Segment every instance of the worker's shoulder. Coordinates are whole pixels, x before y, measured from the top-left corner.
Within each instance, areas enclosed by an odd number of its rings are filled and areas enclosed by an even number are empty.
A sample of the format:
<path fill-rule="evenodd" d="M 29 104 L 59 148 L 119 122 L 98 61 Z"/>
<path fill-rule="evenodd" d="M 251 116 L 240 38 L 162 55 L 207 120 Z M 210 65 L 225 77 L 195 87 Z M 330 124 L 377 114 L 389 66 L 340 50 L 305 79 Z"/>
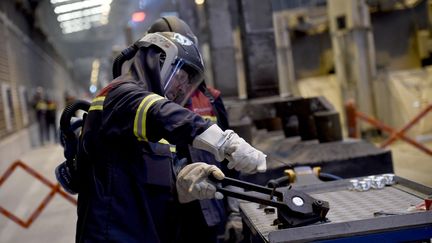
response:
<path fill-rule="evenodd" d="M 114 80 L 102 89 L 97 96 L 112 96 L 123 95 L 126 93 L 139 90 L 141 88 L 140 87 L 136 82 L 127 80 Z"/>
<path fill-rule="evenodd" d="M 120 92 L 124 92 L 137 91 L 143 88 L 135 81 L 131 80 L 125 80 L 117 81 L 117 80 L 112 82 L 111 89 Z"/>

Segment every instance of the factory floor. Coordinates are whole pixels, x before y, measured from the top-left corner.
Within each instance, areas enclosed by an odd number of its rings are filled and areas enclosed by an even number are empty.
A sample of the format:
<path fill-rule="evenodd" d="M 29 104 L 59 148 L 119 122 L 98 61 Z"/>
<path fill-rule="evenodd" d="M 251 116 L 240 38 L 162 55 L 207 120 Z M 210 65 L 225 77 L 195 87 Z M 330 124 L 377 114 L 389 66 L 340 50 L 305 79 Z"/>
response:
<path fill-rule="evenodd" d="M 35 220 L 28 228 L 24 228 L 2 215 L 0 215 L 0 242 L 4 243 L 21 242 L 74 242 L 75 227 L 76 219 L 76 207 L 70 202 L 66 200 L 57 193 Z M 49 193 L 50 189 L 20 168 L 17 168 L 10 176 L 0 188 L 0 206 L 18 216 L 26 221 L 33 212 Z M 432 187 L 432 157 L 405 143 L 397 143 L 391 146 L 395 170 L 397 175 L 423 184 Z M 36 148 L 30 152 L 21 156 L 19 159 L 53 183 L 55 182 L 54 169 L 63 159 L 62 148 L 56 144 L 51 144 Z M 432 148 L 432 141 L 424 143 L 427 147 Z"/>

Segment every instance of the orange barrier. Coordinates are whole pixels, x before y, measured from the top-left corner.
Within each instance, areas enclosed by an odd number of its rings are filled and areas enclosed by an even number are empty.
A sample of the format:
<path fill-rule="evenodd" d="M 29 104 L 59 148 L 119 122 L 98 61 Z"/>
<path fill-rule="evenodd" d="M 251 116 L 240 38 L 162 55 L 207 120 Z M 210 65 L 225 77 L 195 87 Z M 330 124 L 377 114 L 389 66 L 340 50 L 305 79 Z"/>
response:
<path fill-rule="evenodd" d="M 20 167 L 28 173 L 40 181 L 51 189 L 50 193 L 46 196 L 30 216 L 27 220 L 21 219 L 6 209 L 0 206 L 0 213 L 1 213 L 24 228 L 28 228 L 35 220 L 55 195 L 57 193 L 64 198 L 73 204 L 77 205 L 76 199 L 61 189 L 59 183 L 55 184 L 51 182 L 33 169 L 21 161 L 15 161 L 6 171 L 0 178 L 0 187 L 6 181 L 16 168 Z"/>
<path fill-rule="evenodd" d="M 432 110 L 432 104 L 429 105 L 424 109 L 417 115 L 407 124 L 401 129 L 399 131 L 364 113 L 357 111 L 355 105 L 353 101 L 348 101 L 346 104 L 346 109 L 348 129 L 348 136 L 354 138 L 358 138 L 358 132 L 356 120 L 357 118 L 366 122 L 382 130 L 391 134 L 390 138 L 388 139 L 379 146 L 382 148 L 384 148 L 392 143 L 398 139 L 403 140 L 417 148 L 427 154 L 432 156 L 432 150 L 419 143 L 413 139 L 405 135 L 405 132 L 414 125 L 429 112 Z"/>

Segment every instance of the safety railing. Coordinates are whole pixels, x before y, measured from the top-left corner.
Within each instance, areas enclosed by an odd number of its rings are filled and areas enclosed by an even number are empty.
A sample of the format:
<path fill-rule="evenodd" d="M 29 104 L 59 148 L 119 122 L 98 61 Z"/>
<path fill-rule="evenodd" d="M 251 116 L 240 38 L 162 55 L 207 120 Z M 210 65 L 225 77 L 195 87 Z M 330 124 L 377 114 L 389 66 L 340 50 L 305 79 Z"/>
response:
<path fill-rule="evenodd" d="M 58 194 L 73 204 L 77 205 L 76 199 L 61 189 L 60 185 L 57 182 L 56 184 L 51 182 L 36 171 L 21 161 L 15 161 L 5 172 L 0 178 L 0 188 L 3 184 L 18 167 L 20 167 L 25 171 L 44 184 L 52 190 L 48 194 L 31 214 L 28 219 L 22 219 L 0 205 L 0 212 L 5 216 L 24 228 L 28 228 L 36 219 L 56 194 Z"/>
<path fill-rule="evenodd" d="M 345 106 L 347 118 L 348 130 L 348 136 L 353 138 L 357 138 L 359 137 L 357 125 L 357 119 L 364 121 L 390 134 L 390 137 L 380 145 L 381 148 L 385 148 L 394 142 L 399 139 L 403 140 L 427 154 L 432 156 L 432 150 L 428 148 L 422 144 L 413 139 L 409 137 L 405 134 L 409 129 L 425 116 L 432 110 L 432 104 L 430 104 L 422 110 L 404 126 L 399 130 L 397 130 L 370 116 L 357 110 L 354 101 L 348 101 Z"/>

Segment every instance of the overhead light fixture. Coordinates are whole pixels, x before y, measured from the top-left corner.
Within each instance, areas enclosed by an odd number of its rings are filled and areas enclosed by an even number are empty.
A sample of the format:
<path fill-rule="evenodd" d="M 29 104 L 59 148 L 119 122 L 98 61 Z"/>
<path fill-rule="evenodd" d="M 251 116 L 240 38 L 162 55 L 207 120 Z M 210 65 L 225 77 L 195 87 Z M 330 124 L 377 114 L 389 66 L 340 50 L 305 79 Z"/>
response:
<path fill-rule="evenodd" d="M 71 12 L 66 13 L 58 15 L 57 20 L 60 22 L 67 21 L 73 19 L 80 18 L 103 13 L 110 10 L 110 6 L 100 6 L 96 7 L 83 10 Z"/>
<path fill-rule="evenodd" d="M 68 4 L 61 5 L 54 8 L 54 12 L 57 14 L 65 13 L 83 9 L 88 8 L 89 8 L 101 5 L 107 5 L 111 4 L 112 0 L 84 0 L 86 1 L 81 1 Z"/>
<path fill-rule="evenodd" d="M 205 0 L 195 0 L 195 2 L 197 5 L 201 5 L 204 4 Z"/>
<path fill-rule="evenodd" d="M 91 73 L 90 84 L 95 85 L 97 85 L 97 83 L 99 75 L 100 62 L 99 59 L 95 59 L 92 63 L 92 69 Z"/>
<path fill-rule="evenodd" d="M 91 27 L 92 22 L 96 22 L 100 21 L 101 17 L 100 13 L 99 15 L 94 15 L 83 18 L 70 20 L 70 21 L 61 22 L 60 25 L 62 28 L 72 26 L 77 26 L 90 25 Z"/>
<path fill-rule="evenodd" d="M 80 1 L 76 0 L 50 0 L 51 4 L 55 5 L 54 12 L 58 15 L 57 19 L 62 29 L 62 33 L 66 34 L 75 32 L 103 25 L 108 24 L 109 20 L 109 15 L 111 7 L 112 0 L 84 0 Z"/>
<path fill-rule="evenodd" d="M 62 3 L 75 1 L 73 0 L 50 0 L 50 3 L 53 4 L 57 4 Z"/>

